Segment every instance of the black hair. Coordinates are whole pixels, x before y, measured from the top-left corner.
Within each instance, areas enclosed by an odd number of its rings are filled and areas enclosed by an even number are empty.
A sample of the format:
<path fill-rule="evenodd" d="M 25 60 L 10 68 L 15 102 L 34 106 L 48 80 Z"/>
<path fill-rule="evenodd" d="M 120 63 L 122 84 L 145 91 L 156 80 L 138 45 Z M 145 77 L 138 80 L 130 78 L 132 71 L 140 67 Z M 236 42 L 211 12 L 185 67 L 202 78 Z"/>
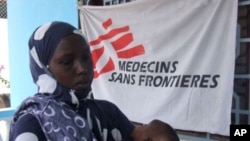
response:
<path fill-rule="evenodd" d="M 153 120 L 152 123 L 155 123 L 160 128 L 164 130 L 164 134 L 165 132 L 167 137 L 168 137 L 169 141 L 180 141 L 180 140 L 176 131 L 171 125 L 165 122 L 163 122 L 159 120 Z"/>

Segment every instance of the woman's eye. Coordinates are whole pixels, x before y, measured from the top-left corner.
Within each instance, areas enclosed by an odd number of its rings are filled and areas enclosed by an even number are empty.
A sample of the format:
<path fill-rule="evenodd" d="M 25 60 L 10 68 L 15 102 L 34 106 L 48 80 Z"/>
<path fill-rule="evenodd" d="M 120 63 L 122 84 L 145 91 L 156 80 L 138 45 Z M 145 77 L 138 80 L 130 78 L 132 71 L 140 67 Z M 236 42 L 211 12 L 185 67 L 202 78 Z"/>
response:
<path fill-rule="evenodd" d="M 62 64 L 65 65 L 69 65 L 73 62 L 70 60 L 64 60 L 60 63 Z"/>

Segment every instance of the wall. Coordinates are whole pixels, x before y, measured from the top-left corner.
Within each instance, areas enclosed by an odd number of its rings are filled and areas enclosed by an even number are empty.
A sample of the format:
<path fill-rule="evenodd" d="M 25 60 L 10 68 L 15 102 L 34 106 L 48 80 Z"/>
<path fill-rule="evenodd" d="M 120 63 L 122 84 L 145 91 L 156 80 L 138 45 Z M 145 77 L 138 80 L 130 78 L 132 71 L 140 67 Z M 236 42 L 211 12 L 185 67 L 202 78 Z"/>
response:
<path fill-rule="evenodd" d="M 29 96 L 34 94 L 37 90 L 36 86 L 33 82 L 29 69 L 28 41 L 29 38 L 34 29 L 40 25 L 52 21 L 63 21 L 68 22 L 77 27 L 78 25 L 77 2 L 77 0 L 7 0 L 8 18 L 8 24 L 9 52 L 10 76 L 11 98 L 11 107 L 16 108 L 20 104 L 22 100 Z"/>

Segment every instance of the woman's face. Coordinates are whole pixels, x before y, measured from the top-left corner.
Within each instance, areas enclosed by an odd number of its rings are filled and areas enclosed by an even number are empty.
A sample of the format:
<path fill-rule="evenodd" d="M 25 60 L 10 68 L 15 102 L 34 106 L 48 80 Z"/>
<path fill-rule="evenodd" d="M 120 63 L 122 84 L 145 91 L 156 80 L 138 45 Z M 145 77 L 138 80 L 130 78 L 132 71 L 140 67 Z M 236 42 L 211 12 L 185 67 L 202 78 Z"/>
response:
<path fill-rule="evenodd" d="M 66 36 L 59 42 L 57 47 L 55 51 L 49 64 L 49 69 L 50 71 L 58 82 L 60 84 L 66 87 L 76 90 L 82 90 L 90 86 L 93 78 L 93 68 L 90 50 L 88 45 L 84 39 L 79 35 L 73 34 Z"/>

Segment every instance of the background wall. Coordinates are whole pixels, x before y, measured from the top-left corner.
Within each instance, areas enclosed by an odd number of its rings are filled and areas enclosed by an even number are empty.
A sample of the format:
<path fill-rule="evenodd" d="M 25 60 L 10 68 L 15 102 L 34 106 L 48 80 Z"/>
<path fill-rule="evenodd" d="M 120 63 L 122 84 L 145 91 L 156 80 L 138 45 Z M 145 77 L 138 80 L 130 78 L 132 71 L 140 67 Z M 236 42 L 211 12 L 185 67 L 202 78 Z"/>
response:
<path fill-rule="evenodd" d="M 30 72 L 29 67 L 28 44 L 28 40 L 34 29 L 42 24 L 52 21 L 64 21 L 70 23 L 78 28 L 77 0 L 7 0 L 8 20 L 8 27 L 9 51 L 10 77 L 11 99 L 11 107 L 16 108 L 20 104 L 22 100 L 29 96 L 34 94 L 37 90 L 36 86 L 33 82 Z"/>

